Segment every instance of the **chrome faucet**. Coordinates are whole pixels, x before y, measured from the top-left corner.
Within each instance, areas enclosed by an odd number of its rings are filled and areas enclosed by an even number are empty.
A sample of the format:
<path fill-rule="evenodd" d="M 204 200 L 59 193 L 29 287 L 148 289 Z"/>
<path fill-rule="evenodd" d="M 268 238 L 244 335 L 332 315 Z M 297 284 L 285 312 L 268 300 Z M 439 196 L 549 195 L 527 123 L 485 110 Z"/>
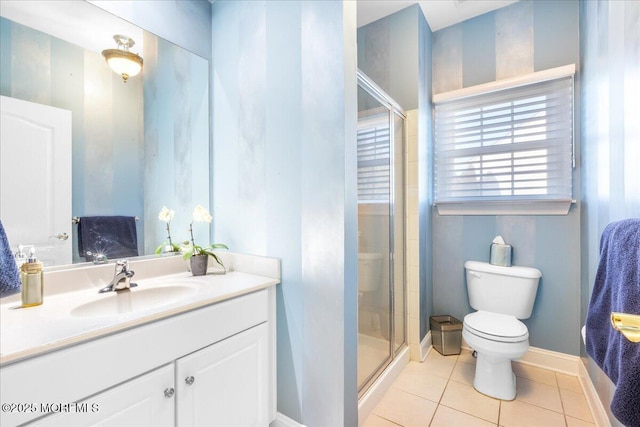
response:
<path fill-rule="evenodd" d="M 99 293 L 103 293 L 112 291 L 116 291 L 114 292 L 130 289 L 131 287 L 135 287 L 138 285 L 135 283 L 131 283 L 130 280 L 135 275 L 134 271 L 128 269 L 128 260 L 116 260 L 114 276 L 110 283 L 105 287 L 99 290 Z"/>

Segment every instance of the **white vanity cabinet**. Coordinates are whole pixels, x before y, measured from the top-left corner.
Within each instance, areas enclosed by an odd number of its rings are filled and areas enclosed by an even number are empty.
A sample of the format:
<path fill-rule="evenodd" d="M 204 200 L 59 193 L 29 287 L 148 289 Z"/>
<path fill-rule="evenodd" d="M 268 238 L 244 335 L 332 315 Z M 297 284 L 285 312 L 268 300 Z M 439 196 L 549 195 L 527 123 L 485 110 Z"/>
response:
<path fill-rule="evenodd" d="M 2 402 L 32 403 L 41 409 L 41 404 L 61 404 L 79 402 L 70 412 L 42 416 L 48 412 L 3 412 L 0 424 L 4 427 L 28 423 L 45 426 L 99 425 L 104 426 L 134 425 L 139 426 L 268 426 L 275 416 L 275 285 L 174 315 L 56 351 L 0 367 L 0 380 L 2 387 Z"/>
<path fill-rule="evenodd" d="M 170 364 L 160 368 L 80 402 L 68 412 L 60 412 L 47 416 L 28 425 L 42 427 L 96 426 L 107 427 L 138 426 L 148 426 L 169 427 L 174 425 L 175 412 L 174 395 L 174 365 Z"/>
<path fill-rule="evenodd" d="M 268 406 L 269 400 L 268 330 L 266 324 L 262 324 L 180 359 L 176 363 L 176 418 L 178 426 L 265 426 L 269 424 Z"/>

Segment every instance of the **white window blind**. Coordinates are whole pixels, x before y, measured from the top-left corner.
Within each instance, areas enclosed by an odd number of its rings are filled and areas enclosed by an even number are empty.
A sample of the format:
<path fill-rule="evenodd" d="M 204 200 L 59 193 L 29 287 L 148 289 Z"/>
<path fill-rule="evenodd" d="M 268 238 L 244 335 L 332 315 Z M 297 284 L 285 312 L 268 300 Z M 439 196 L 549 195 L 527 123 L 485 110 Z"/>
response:
<path fill-rule="evenodd" d="M 383 202 L 389 202 L 390 186 L 390 140 L 389 117 L 388 113 L 374 116 L 359 120 L 357 135 L 357 155 L 358 201 Z"/>
<path fill-rule="evenodd" d="M 572 197 L 573 133 L 573 75 L 555 79 L 513 87 L 452 100 L 435 103 L 435 200 L 437 205 L 456 204 L 495 206 L 503 202 L 526 202 L 529 207 L 536 202 L 546 202 L 559 201 L 566 202 L 567 210 Z"/>

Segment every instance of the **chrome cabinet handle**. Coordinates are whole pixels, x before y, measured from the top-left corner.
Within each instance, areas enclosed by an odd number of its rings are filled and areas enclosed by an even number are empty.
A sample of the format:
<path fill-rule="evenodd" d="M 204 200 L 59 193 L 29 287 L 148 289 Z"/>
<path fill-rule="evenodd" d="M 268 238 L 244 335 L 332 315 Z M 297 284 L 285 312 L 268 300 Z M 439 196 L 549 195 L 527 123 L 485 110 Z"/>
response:
<path fill-rule="evenodd" d="M 55 238 L 62 241 L 66 241 L 69 237 L 69 235 L 65 232 L 61 233 L 59 233 L 56 235 L 50 236 L 50 238 Z"/>
<path fill-rule="evenodd" d="M 185 378 L 185 383 L 190 386 L 191 385 L 194 383 L 195 379 L 193 376 L 189 376 Z"/>
<path fill-rule="evenodd" d="M 175 391 L 174 388 L 166 388 L 164 391 L 164 395 L 166 398 L 170 398 L 174 395 Z"/>

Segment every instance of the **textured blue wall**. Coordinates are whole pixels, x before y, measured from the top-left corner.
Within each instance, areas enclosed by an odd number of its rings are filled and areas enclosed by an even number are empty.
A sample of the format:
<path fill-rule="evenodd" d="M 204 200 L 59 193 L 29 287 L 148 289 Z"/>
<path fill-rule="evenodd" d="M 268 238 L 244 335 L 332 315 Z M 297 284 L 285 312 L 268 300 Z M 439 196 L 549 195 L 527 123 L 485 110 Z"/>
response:
<path fill-rule="evenodd" d="M 574 205 L 567 216 L 447 216 L 433 215 L 433 314 L 451 314 L 461 319 L 472 310 L 468 303 L 463 264 L 467 260 L 489 261 L 489 243 L 500 233 L 514 248 L 513 264 L 538 267 L 543 273 L 532 317 L 525 321 L 529 329 L 531 346 L 577 355 L 580 350 L 580 205 Z M 540 2 L 526 0 L 439 31 L 433 34 L 433 91 L 438 93 L 573 63 L 579 65 L 578 2 L 572 1 Z M 573 175 L 573 197 L 580 199 L 580 133 L 578 127 L 575 138 L 578 166 Z M 579 112 L 579 83 L 576 87 L 576 112 Z"/>
<path fill-rule="evenodd" d="M 358 67 L 405 110 L 410 110 L 418 108 L 418 81 L 419 39 L 418 16 L 423 14 L 417 4 L 359 28 L 357 33 L 358 41 Z"/>
<path fill-rule="evenodd" d="M 583 174 L 582 225 L 582 319 L 585 318 L 598 264 L 600 234 L 608 223 L 630 217 L 640 217 L 640 128 L 637 123 L 640 112 L 640 36 L 640 2 L 600 1 L 581 1 L 580 10 L 582 79 L 582 111 L 581 118 Z M 607 411 L 615 388 L 609 379 L 585 353 L 582 346 L 583 359 L 602 402 Z M 613 426 L 622 426 L 619 422 L 609 414 Z"/>
<path fill-rule="evenodd" d="M 212 69 L 213 100 L 215 237 L 237 251 L 277 257 L 282 260 L 282 282 L 277 291 L 278 338 L 278 411 L 306 425 L 357 425 L 356 357 L 357 268 L 356 157 L 356 88 L 355 3 L 332 1 L 216 1 L 213 6 L 213 46 Z"/>

